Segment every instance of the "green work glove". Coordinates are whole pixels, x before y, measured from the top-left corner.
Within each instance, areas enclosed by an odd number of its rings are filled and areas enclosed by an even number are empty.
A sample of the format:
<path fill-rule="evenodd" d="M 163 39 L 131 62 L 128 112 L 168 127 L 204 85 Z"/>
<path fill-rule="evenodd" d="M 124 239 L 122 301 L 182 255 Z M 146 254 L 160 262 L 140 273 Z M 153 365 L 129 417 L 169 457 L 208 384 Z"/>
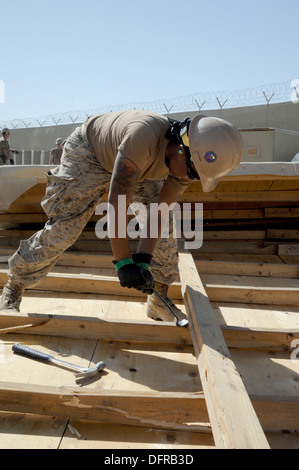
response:
<path fill-rule="evenodd" d="M 134 288 L 147 294 L 152 294 L 154 286 L 154 280 L 151 274 L 148 269 L 143 263 L 137 264 L 134 262 L 132 258 L 129 258 L 118 261 L 113 261 L 116 269 L 121 286 L 129 288 Z M 149 267 L 149 263 L 145 263 L 148 267 Z"/>

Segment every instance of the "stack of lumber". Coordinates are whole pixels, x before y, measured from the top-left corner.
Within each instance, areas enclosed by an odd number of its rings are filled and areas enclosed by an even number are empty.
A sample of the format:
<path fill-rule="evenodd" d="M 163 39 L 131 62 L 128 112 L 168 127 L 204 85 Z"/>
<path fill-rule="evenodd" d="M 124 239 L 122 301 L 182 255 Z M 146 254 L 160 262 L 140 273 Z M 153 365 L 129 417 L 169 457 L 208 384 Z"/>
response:
<path fill-rule="evenodd" d="M 204 242 L 200 248 L 188 252 L 180 240 L 180 281 L 170 286 L 170 296 L 189 316 L 190 328 L 177 328 L 174 323 L 157 323 L 147 318 L 145 312 L 146 297 L 137 291 L 121 288 L 115 274 L 109 240 L 98 240 L 93 229 L 98 216 L 93 216 L 76 243 L 62 255 L 52 272 L 33 290 L 26 291 L 19 314 L 0 315 L 0 448 L 153 449 L 184 450 L 230 448 L 299 448 L 299 223 L 299 176 L 249 174 L 230 176 L 224 179 L 213 193 L 206 194 L 201 191 L 200 183 L 194 183 L 181 198 L 180 203 L 203 202 L 204 226 Z M 19 242 L 39 229 L 46 219 L 40 206 L 46 182 L 40 178 L 36 184 L 13 201 L 8 209 L 0 214 L 0 288 L 6 283 L 9 256 L 17 249 Z M 12 347 L 16 341 L 85 367 L 102 360 L 106 363 L 105 371 L 97 378 L 77 386 L 72 372 L 13 354 Z M 133 250 L 137 241 L 131 241 Z"/>

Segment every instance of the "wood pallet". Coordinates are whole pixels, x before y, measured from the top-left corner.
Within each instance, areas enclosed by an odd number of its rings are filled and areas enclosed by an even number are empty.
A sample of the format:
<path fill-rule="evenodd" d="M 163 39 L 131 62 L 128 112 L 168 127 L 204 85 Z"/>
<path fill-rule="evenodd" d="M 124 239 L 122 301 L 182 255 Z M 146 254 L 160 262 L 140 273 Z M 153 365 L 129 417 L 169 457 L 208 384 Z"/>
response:
<path fill-rule="evenodd" d="M 249 178 L 227 182 L 228 186 L 220 186 L 204 205 L 204 245 L 190 254 L 180 246 L 180 282 L 171 285 L 170 294 L 177 304 L 189 314 L 190 328 L 182 329 L 170 324 L 153 322 L 145 316 L 145 297 L 137 291 L 121 288 L 111 267 L 112 256 L 109 241 L 96 240 L 92 220 L 73 247 L 62 256 L 53 271 L 33 290 L 26 291 L 20 315 L 1 315 L 0 329 L 5 330 L 0 337 L 0 367 L 2 380 L 0 386 L 0 448 L 9 448 L 185 449 L 248 448 L 299 448 L 298 430 L 299 426 L 299 360 L 295 350 L 299 343 L 299 233 L 296 219 L 286 216 L 286 212 L 296 215 L 299 180 L 279 178 Z M 39 204 L 44 187 L 41 182 L 16 200 L 5 214 L 1 214 L 4 229 L 0 233 L 0 287 L 7 281 L 7 258 L 14 252 L 20 240 L 30 235 L 44 219 Z M 84 366 L 104 359 L 107 368 L 96 381 L 77 386 L 71 372 L 14 355 L 11 348 L 16 341 Z M 186 193 L 186 200 L 193 202 L 206 196 L 196 190 Z M 270 209 L 278 210 L 280 219 L 274 216 Z M 21 325 L 32 325 L 22 329 L 14 329 Z"/>

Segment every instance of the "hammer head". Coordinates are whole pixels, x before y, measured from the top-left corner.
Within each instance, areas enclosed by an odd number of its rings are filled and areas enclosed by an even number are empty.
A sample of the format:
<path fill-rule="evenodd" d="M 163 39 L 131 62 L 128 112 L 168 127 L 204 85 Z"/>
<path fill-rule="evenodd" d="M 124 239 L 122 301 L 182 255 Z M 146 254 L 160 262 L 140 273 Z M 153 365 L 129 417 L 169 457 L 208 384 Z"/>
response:
<path fill-rule="evenodd" d="M 86 369 L 81 372 L 76 373 L 75 376 L 75 377 L 79 379 L 75 381 L 77 382 L 75 383 L 79 383 L 86 379 L 89 379 L 95 376 L 105 368 L 105 363 L 102 361 L 100 361 L 93 367 Z"/>

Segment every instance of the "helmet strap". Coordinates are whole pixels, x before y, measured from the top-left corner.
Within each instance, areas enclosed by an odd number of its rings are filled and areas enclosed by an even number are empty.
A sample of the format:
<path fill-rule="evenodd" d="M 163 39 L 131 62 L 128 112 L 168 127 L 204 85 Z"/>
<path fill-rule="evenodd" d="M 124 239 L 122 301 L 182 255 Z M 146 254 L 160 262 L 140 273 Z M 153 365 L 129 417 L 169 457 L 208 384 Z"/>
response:
<path fill-rule="evenodd" d="M 170 122 L 171 126 L 168 130 L 165 136 L 170 142 L 178 144 L 184 147 L 185 154 L 186 158 L 187 174 L 190 179 L 195 179 L 199 180 L 200 178 L 197 174 L 192 167 L 191 162 L 191 156 L 190 152 L 189 147 L 184 144 L 182 137 L 182 131 L 186 128 L 185 132 L 188 132 L 189 126 L 191 122 L 191 118 L 187 118 L 181 122 L 168 118 L 169 122 Z"/>
<path fill-rule="evenodd" d="M 187 127 L 188 128 L 191 121 L 190 118 L 186 118 L 185 120 L 181 122 L 168 118 L 169 122 L 170 122 L 171 126 L 166 133 L 165 137 L 171 142 L 173 143 L 180 144 L 178 145 L 183 144 L 181 134 L 183 129 Z"/>
<path fill-rule="evenodd" d="M 187 147 L 184 145 L 183 145 L 184 147 L 186 159 L 187 173 L 188 177 L 191 179 L 201 180 L 200 179 L 200 178 L 196 171 L 192 168 L 191 161 L 191 155 L 189 147 Z"/>

